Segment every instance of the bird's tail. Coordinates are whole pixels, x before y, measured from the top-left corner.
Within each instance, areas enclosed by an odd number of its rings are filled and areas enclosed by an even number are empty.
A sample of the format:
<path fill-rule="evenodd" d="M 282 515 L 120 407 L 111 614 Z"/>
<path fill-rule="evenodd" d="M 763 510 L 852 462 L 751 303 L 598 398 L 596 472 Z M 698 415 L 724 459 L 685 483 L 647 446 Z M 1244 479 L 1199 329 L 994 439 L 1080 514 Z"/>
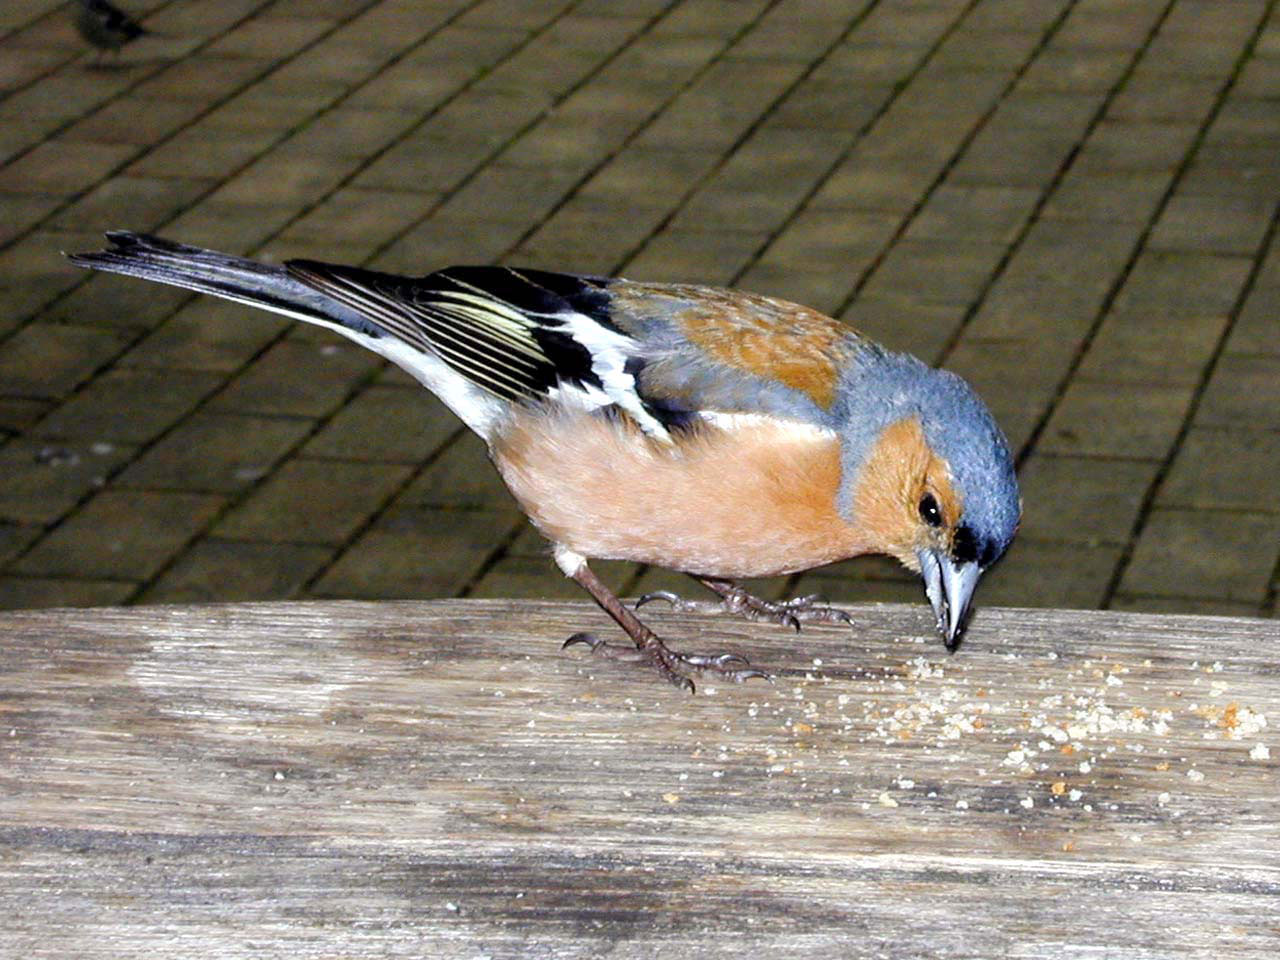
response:
<path fill-rule="evenodd" d="M 503 413 L 504 404 L 445 363 L 427 343 L 398 335 L 393 326 L 385 327 L 306 281 L 321 267 L 328 273 L 351 272 L 346 268 L 298 261 L 291 266 L 276 266 L 132 232 L 107 232 L 108 248 L 102 251 L 67 255 L 76 266 L 131 276 L 216 296 L 329 328 L 399 365 L 432 391 L 481 437 L 488 439 Z"/>
<path fill-rule="evenodd" d="M 328 327 L 338 327 L 375 337 L 386 333 L 365 317 L 294 278 L 285 268 L 128 231 L 113 231 L 106 234 L 110 246 L 100 252 L 67 254 L 69 261 L 80 267 L 128 275 L 216 296 Z"/>

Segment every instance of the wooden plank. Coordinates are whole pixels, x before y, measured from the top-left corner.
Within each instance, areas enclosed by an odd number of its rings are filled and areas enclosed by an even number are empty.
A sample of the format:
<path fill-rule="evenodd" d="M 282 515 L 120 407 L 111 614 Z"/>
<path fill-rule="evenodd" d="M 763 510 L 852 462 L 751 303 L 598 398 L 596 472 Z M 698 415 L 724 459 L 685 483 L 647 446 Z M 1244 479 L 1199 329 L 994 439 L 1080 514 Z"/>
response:
<path fill-rule="evenodd" d="M 1280 797 L 1277 790 L 1280 626 L 1273 621 L 984 608 L 960 654 L 948 658 L 933 635 L 925 606 L 858 606 L 857 628 L 809 627 L 799 637 L 780 627 L 653 612 L 652 621 L 694 650 L 735 649 L 777 673 L 776 684 L 705 684 L 691 697 L 634 668 L 557 646 L 572 631 L 610 628 L 594 607 L 550 602 L 445 601 L 389 603 L 303 603 L 15 612 L 0 618 L 0 955 L 16 957 L 842 957 L 1275 957 L 1280 946 Z"/>

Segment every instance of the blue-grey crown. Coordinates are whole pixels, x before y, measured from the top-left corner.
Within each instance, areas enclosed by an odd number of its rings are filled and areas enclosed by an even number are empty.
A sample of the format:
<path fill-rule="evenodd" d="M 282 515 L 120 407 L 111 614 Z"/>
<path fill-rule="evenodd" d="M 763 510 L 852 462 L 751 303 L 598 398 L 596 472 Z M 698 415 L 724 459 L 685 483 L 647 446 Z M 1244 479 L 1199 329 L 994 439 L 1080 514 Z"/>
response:
<path fill-rule="evenodd" d="M 963 502 L 962 522 L 976 540 L 977 559 L 984 567 L 1003 554 L 1014 536 L 1020 517 L 1019 489 L 1007 440 L 983 402 L 969 384 L 955 374 L 930 367 L 911 356 L 868 345 L 842 377 L 835 414 L 844 443 L 844 475 L 852 483 L 876 438 L 889 425 L 908 416 L 918 416 L 928 445 L 950 465 L 952 483 Z M 851 508 L 852 489 L 841 492 L 848 498 L 842 506 Z"/>

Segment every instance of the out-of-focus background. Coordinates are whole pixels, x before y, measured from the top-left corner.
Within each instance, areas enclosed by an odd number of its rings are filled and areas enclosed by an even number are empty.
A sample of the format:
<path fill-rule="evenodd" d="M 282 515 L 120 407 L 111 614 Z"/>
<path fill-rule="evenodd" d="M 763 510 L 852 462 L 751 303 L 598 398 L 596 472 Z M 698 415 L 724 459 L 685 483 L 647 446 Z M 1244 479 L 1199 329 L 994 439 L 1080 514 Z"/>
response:
<path fill-rule="evenodd" d="M 978 602 L 1275 616 L 1280 523 L 1280 20 L 1274 0 L 576 0 L 120 0 L 154 34 L 102 55 L 77 36 L 65 0 L 7 0 L 0 8 L 0 606 L 17 607 L 310 597 L 575 596 L 484 460 L 483 447 L 409 378 L 335 336 L 207 298 L 67 267 L 58 251 L 97 248 L 102 229 L 129 228 L 272 260 L 301 255 L 419 274 L 454 263 L 505 262 L 576 271 L 732 285 L 800 301 L 846 319 L 871 336 L 965 375 L 987 400 L 1018 452 L 1026 509 L 1019 541 L 981 587 Z M 921 599 L 918 581 L 884 561 L 868 558 L 759 586 L 768 593 L 821 591 L 834 600 Z M 606 579 L 625 592 L 695 585 L 667 572 L 601 563 Z"/>

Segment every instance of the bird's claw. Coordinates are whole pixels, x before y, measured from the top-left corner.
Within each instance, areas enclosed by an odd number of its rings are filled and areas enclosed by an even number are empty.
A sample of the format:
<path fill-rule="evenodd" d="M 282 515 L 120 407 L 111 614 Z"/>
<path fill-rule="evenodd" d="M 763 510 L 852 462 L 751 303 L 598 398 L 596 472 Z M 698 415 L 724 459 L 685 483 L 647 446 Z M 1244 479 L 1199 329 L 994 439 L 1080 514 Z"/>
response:
<path fill-rule="evenodd" d="M 801 632 L 802 622 L 837 622 L 853 625 L 853 618 L 844 611 L 831 606 L 818 593 L 783 601 L 769 601 L 756 597 L 737 585 L 712 586 L 722 598 L 718 601 L 689 600 L 666 590 L 654 591 L 643 595 L 635 601 L 636 608 L 655 600 L 667 601 L 675 611 L 704 614 L 733 613 L 753 621 L 772 621 Z"/>
<path fill-rule="evenodd" d="M 672 684 L 690 693 L 696 692 L 694 682 L 688 674 L 692 672 L 699 675 L 714 674 L 726 680 L 739 683 L 758 678 L 773 682 L 769 674 L 751 667 L 749 661 L 741 655 L 729 653 L 711 655 L 684 653 L 671 650 L 656 638 L 645 646 L 625 646 L 612 644 L 588 633 L 577 633 L 568 638 L 562 645 L 562 650 L 579 643 L 588 646 L 593 653 L 625 662 L 650 664 Z"/>

